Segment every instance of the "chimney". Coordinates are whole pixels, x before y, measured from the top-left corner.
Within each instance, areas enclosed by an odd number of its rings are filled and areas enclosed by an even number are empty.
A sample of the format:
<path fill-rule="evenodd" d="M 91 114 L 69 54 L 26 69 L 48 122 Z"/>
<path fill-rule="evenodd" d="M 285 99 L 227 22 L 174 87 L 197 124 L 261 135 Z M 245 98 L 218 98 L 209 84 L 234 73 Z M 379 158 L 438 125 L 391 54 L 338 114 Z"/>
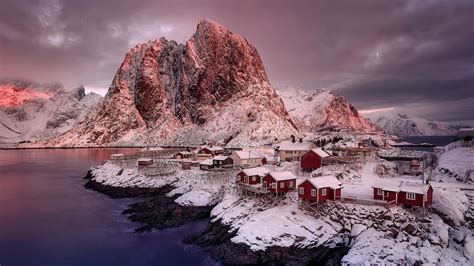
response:
<path fill-rule="evenodd" d="M 208 145 L 210 149 L 211 148 L 212 148 L 213 145 L 211 141 Z"/>
<path fill-rule="evenodd" d="M 303 138 L 300 138 L 299 141 L 301 144 L 303 142 Z"/>

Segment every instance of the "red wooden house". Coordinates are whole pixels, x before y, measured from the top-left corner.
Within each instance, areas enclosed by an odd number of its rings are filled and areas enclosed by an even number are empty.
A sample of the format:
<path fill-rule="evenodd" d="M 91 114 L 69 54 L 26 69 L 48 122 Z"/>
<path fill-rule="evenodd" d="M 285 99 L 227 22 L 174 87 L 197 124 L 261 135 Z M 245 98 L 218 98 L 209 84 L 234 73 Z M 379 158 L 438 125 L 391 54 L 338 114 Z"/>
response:
<path fill-rule="evenodd" d="M 296 179 L 297 177 L 290 171 L 282 171 L 278 172 L 271 172 L 264 176 L 262 180 L 263 187 L 268 189 L 270 192 L 277 193 L 285 193 L 291 190 L 294 190 L 296 185 Z"/>
<path fill-rule="evenodd" d="M 387 180 L 383 182 L 379 182 L 373 186 L 373 191 L 374 199 L 387 201 L 388 202 L 393 202 L 397 204 L 400 204 L 412 206 L 426 207 L 432 204 L 433 189 L 430 184 L 414 183 L 409 183 L 401 181 L 391 181 Z"/>
<path fill-rule="evenodd" d="M 237 174 L 238 180 L 240 183 L 245 184 L 251 185 L 260 184 L 263 177 L 264 177 L 270 172 L 267 168 L 263 167 L 253 167 L 255 168 L 250 168 L 242 170 L 242 171 Z"/>
<path fill-rule="evenodd" d="M 224 153 L 224 148 L 218 146 L 208 145 L 207 146 L 203 146 L 198 150 L 198 154 L 204 154 L 214 156 L 220 155 Z"/>
<path fill-rule="evenodd" d="M 186 151 L 181 151 L 177 153 L 176 153 L 174 157 L 176 158 L 174 159 L 188 159 L 192 158 L 193 153 Z"/>
<path fill-rule="evenodd" d="M 310 150 L 304 154 L 301 158 L 301 163 L 300 161 L 301 168 L 303 171 L 310 172 L 315 170 L 321 167 L 323 163 L 324 158 L 326 158 L 330 156 L 328 153 L 320 148 L 316 148 Z"/>
<path fill-rule="evenodd" d="M 301 183 L 298 187 L 298 195 L 299 199 L 307 201 L 316 202 L 322 202 L 326 200 L 337 200 L 341 198 L 342 184 L 336 177 L 332 176 L 322 176 L 308 179 Z"/>

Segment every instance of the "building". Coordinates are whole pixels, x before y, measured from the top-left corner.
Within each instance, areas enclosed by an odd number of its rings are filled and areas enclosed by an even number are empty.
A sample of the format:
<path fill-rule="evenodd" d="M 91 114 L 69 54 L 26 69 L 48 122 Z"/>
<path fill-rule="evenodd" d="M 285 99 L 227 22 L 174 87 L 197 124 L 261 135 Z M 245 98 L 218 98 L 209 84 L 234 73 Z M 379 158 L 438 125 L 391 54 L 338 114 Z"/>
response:
<path fill-rule="evenodd" d="M 312 149 L 304 154 L 301 158 L 300 165 L 302 170 L 308 172 L 314 171 L 315 170 L 321 167 L 323 164 L 324 159 L 330 156 L 328 153 L 320 148 L 314 148 L 316 149 Z"/>
<path fill-rule="evenodd" d="M 207 145 L 200 147 L 197 153 L 200 155 L 210 155 L 211 157 L 223 154 L 224 152 L 224 148 L 217 146 L 213 146 L 212 144 L 208 144 L 210 145 Z"/>
<path fill-rule="evenodd" d="M 110 156 L 110 160 L 121 160 L 125 159 L 125 158 L 124 154 L 118 153 L 120 154 L 111 154 Z"/>
<path fill-rule="evenodd" d="M 213 168 L 213 160 L 211 159 L 208 159 L 201 161 L 199 164 L 200 169 L 203 170 L 208 170 Z"/>
<path fill-rule="evenodd" d="M 182 161 L 181 164 L 183 170 L 190 170 L 192 165 L 192 162 L 188 160 L 184 161 Z"/>
<path fill-rule="evenodd" d="M 245 184 L 251 185 L 260 184 L 262 180 L 262 178 L 266 176 L 270 172 L 267 168 L 263 167 L 253 167 L 255 168 L 250 168 L 242 170 L 242 171 L 237 174 L 237 179 L 240 183 Z"/>
<path fill-rule="evenodd" d="M 193 154 L 192 152 L 186 151 L 181 151 L 177 153 L 176 153 L 174 157 L 176 159 L 191 159 Z"/>
<path fill-rule="evenodd" d="M 298 187 L 298 195 L 299 199 L 307 201 L 316 202 L 322 202 L 328 200 L 337 200 L 341 198 L 342 188 L 342 184 L 336 177 L 332 176 L 322 176 L 308 179 L 301 183 Z"/>
<path fill-rule="evenodd" d="M 152 157 L 159 156 L 163 155 L 165 151 L 163 148 L 159 147 L 150 147 L 148 148 L 143 148 L 139 151 L 139 155 L 145 157 Z"/>
<path fill-rule="evenodd" d="M 297 177 L 290 171 L 280 171 L 278 172 L 271 172 L 269 173 L 263 177 L 262 182 L 263 188 L 265 188 L 274 193 L 285 193 L 291 190 L 294 190 L 296 186 L 296 179 Z"/>
<path fill-rule="evenodd" d="M 232 165 L 233 163 L 233 159 L 231 157 L 222 155 L 220 155 L 213 158 L 212 157 L 213 162 L 213 166 L 216 167 L 227 165 Z"/>
<path fill-rule="evenodd" d="M 379 157 L 388 161 L 393 161 L 396 165 L 398 174 L 403 175 L 415 175 L 422 172 L 425 166 L 425 160 L 427 156 L 425 152 L 420 151 L 400 150 L 394 150 L 392 151 L 388 151 L 379 153 Z"/>
<path fill-rule="evenodd" d="M 229 156 L 232 158 L 234 166 L 235 165 L 240 165 L 259 166 L 265 164 L 266 164 L 266 158 L 262 155 L 254 151 L 235 151 Z"/>
<path fill-rule="evenodd" d="M 433 190 L 430 184 L 416 183 L 410 183 L 399 181 L 386 180 L 384 181 L 380 181 L 373 186 L 373 195 L 374 199 L 379 200 L 383 200 L 388 202 L 392 202 L 396 204 L 400 204 L 412 206 L 426 207 L 431 205 L 432 201 Z"/>
<path fill-rule="evenodd" d="M 149 166 L 153 164 L 153 159 L 149 158 L 140 158 L 137 160 L 137 164 L 139 167 L 148 166 Z"/>
<path fill-rule="evenodd" d="M 300 161 L 300 158 L 313 147 L 311 143 L 304 142 L 300 142 L 284 141 L 279 144 L 275 146 L 275 151 L 277 155 L 280 159 L 280 161 Z"/>

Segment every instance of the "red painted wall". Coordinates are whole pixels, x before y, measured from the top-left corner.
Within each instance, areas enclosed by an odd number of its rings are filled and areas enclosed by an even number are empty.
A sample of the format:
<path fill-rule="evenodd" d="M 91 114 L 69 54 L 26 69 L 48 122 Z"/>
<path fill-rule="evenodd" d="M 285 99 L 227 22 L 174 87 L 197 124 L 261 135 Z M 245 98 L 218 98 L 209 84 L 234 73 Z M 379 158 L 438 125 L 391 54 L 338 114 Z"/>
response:
<path fill-rule="evenodd" d="M 296 179 L 287 180 L 275 182 L 277 181 L 269 174 L 268 174 L 262 179 L 262 183 L 266 181 L 268 185 L 268 190 L 274 193 L 278 192 L 279 193 L 285 193 L 291 190 L 294 190 L 295 188 L 296 183 Z M 277 183 L 277 189 L 273 189 L 271 186 L 272 183 L 275 183 L 273 182 Z M 280 183 L 285 183 L 284 188 L 280 188 Z M 292 188 L 289 187 L 290 185 L 291 182 L 293 184 Z"/>
<path fill-rule="evenodd" d="M 308 152 L 304 154 L 301 158 L 301 163 L 300 161 L 301 168 L 305 171 L 311 171 L 319 168 L 320 166 L 321 168 L 321 157 L 312 151 L 308 151 Z"/>
<path fill-rule="evenodd" d="M 298 186 L 298 197 L 301 199 L 309 201 L 317 201 L 316 196 L 311 196 L 311 189 L 316 189 L 311 183 L 310 181 L 306 180 Z M 317 193 L 318 197 L 319 197 L 318 201 L 321 202 L 327 200 L 339 199 L 341 197 L 342 193 L 342 189 L 340 188 L 336 190 L 334 190 L 330 188 L 326 188 L 327 192 L 325 196 L 322 196 L 322 189 L 324 188 L 320 188 Z M 299 190 L 300 186 L 304 188 L 304 194 L 299 194 Z"/>
<path fill-rule="evenodd" d="M 247 185 L 248 184 L 252 185 L 255 184 L 259 184 L 260 182 L 260 176 L 255 176 L 255 181 L 252 181 L 252 177 L 250 176 L 249 176 Z M 240 182 L 245 183 L 246 183 L 245 180 L 245 176 L 247 176 L 243 173 L 245 172 L 239 172 L 241 173 L 237 174 L 239 177 Z"/>

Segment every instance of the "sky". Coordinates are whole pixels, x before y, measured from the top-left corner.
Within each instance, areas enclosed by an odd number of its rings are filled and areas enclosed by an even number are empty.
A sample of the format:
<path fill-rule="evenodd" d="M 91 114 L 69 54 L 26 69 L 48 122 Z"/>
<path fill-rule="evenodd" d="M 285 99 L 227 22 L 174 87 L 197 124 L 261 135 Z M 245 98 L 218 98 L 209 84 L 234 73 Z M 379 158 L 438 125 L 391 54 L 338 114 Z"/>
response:
<path fill-rule="evenodd" d="M 474 119 L 474 0 L 423 1 L 373 0 L 344 1 L 260 0 L 171 1 L 105 0 L 84 1 L 76 0 L 0 0 L 0 77 L 23 78 L 44 82 L 60 82 L 70 89 L 82 83 L 87 89 L 104 95 L 127 51 L 137 43 L 164 37 L 185 43 L 195 31 L 197 22 L 203 18 L 216 21 L 249 40 L 259 51 L 271 83 L 278 89 L 293 87 L 308 89 L 327 88 L 345 97 L 365 114 L 405 113 L 429 119 L 447 121 Z"/>

